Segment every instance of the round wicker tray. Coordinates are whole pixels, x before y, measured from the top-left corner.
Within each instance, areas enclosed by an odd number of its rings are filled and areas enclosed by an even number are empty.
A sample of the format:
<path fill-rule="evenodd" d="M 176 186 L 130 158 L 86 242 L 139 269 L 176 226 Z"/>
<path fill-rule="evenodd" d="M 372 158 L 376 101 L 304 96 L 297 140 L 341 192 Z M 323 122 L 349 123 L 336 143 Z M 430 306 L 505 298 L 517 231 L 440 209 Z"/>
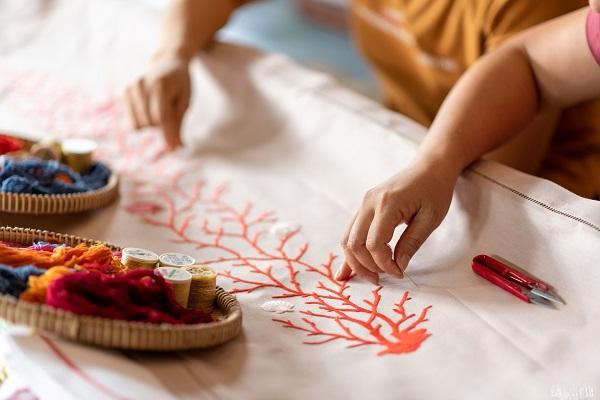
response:
<path fill-rule="evenodd" d="M 74 213 L 99 208 L 104 206 L 113 201 L 118 196 L 118 180 L 117 175 L 113 173 L 110 177 L 108 183 L 100 189 L 83 193 L 52 195 L 26 194 L 0 192 L 0 211 L 9 213 L 30 214 L 61 214 Z"/>
<path fill-rule="evenodd" d="M 156 324 L 137 322 L 131 322 L 79 315 L 45 305 L 20 301 L 10 296 L 0 295 L 0 317 L 10 322 L 41 329 L 83 343 L 112 348 L 153 351 L 169 351 L 210 347 L 229 341 L 241 332 L 242 316 L 240 305 L 234 296 L 217 287 L 216 306 L 215 315 L 219 315 L 219 320 L 215 322 L 189 325 Z M 71 246 L 81 243 L 91 244 L 103 243 L 118 251 L 119 247 L 98 241 L 69 235 L 39 230 L 5 227 L 0 227 L 0 240 L 25 244 L 38 240 L 59 242 Z"/>

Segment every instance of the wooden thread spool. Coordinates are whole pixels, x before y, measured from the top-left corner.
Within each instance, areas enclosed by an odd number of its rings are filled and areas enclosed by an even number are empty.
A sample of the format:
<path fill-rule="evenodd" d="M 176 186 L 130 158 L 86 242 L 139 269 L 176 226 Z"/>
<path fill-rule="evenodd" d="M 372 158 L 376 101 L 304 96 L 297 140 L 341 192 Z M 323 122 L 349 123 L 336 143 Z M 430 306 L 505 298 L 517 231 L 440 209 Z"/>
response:
<path fill-rule="evenodd" d="M 188 308 L 197 309 L 207 312 L 211 312 L 212 311 L 216 295 L 216 280 L 217 274 L 213 269 L 205 265 L 196 265 L 185 268 L 192 276 L 189 299 L 188 304 Z"/>
<path fill-rule="evenodd" d="M 128 270 L 139 269 L 137 268 L 154 269 L 158 261 L 158 255 L 151 251 L 145 249 L 137 248 L 124 248 L 122 251 L 121 260 L 122 264 L 126 266 Z"/>
<path fill-rule="evenodd" d="M 176 301 L 183 307 L 187 307 L 189 297 L 192 278 L 192 274 L 183 269 L 175 267 L 159 267 L 155 270 L 158 274 L 162 275 L 166 282 L 170 284 L 173 290 Z"/>

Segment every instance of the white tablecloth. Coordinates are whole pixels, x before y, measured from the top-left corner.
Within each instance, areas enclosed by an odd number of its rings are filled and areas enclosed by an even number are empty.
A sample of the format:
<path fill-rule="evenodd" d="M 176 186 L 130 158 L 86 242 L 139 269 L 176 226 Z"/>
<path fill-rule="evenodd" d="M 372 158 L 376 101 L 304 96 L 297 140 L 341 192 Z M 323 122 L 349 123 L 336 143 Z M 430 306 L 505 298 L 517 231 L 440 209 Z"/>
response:
<path fill-rule="evenodd" d="M 43 399 L 116 398 L 145 399 L 302 399 L 306 398 L 409 399 L 536 399 L 597 398 L 600 394 L 600 306 L 600 203 L 578 197 L 550 183 L 486 161 L 474 165 L 459 181 L 448 217 L 413 260 L 405 280 L 383 278 L 381 289 L 355 279 L 345 288 L 334 282 L 328 274 L 339 265 L 338 239 L 365 191 L 409 163 L 425 129 L 339 86 L 327 76 L 301 68 L 287 59 L 228 44 L 218 44 L 193 64 L 194 100 L 185 121 L 186 150 L 167 154 L 156 130 L 132 133 L 117 95 L 127 82 L 140 72 L 155 42 L 158 14 L 135 2 L 87 0 L 55 1 L 8 0 L 0 4 L 0 129 L 67 136 L 92 136 L 101 142 L 100 156 L 121 173 L 121 199 L 103 210 L 71 216 L 26 217 L 2 214 L 0 223 L 49 229 L 157 251 L 182 251 L 214 266 L 221 274 L 220 285 L 237 293 L 245 314 L 243 335 L 225 345 L 204 351 L 152 354 L 100 350 L 21 329 L 3 327 L 1 356 L 9 368 L 9 379 L 0 388 L 0 398 L 27 393 Z M 480 253 L 499 255 L 551 283 L 568 305 L 548 309 L 522 302 L 472 273 L 469 260 Z M 266 301 L 282 297 L 296 306 L 293 313 L 271 314 L 259 308 Z"/>

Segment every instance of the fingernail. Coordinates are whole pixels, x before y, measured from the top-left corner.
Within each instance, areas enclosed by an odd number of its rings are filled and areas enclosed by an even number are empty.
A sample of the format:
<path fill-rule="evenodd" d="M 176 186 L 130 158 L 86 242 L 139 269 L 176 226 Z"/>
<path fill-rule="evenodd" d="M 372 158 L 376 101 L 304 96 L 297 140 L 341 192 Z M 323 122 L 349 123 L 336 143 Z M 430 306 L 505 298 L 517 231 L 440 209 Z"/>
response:
<path fill-rule="evenodd" d="M 410 261 L 410 256 L 406 254 L 403 254 L 397 262 L 398 267 L 399 267 L 402 272 L 403 276 L 405 271 Z"/>

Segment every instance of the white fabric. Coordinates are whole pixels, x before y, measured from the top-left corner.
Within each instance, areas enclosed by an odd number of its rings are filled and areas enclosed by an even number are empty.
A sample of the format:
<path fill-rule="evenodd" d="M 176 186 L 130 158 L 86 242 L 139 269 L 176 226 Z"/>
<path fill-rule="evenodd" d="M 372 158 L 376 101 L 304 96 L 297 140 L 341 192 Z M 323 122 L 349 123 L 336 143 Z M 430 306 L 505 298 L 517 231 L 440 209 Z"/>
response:
<path fill-rule="evenodd" d="M 303 325 L 301 311 L 322 312 L 310 297 L 288 297 L 296 311 L 279 315 L 263 311 L 259 306 L 283 292 L 270 286 L 237 295 L 244 311 L 244 331 L 238 339 L 214 349 L 160 355 L 100 350 L 51 338 L 53 342 L 90 380 L 85 380 L 65 364 L 39 335 L 4 330 L 4 352 L 12 373 L 0 396 L 22 384 L 42 399 L 116 398 L 89 382 L 100 382 L 121 398 L 237 399 L 370 398 L 541 399 L 600 394 L 600 371 L 598 367 L 600 320 L 600 204 L 576 196 L 555 185 L 486 161 L 473 166 L 459 181 L 448 217 L 414 259 L 404 281 L 384 277 L 380 313 L 398 319 L 392 309 L 406 291 L 411 292 L 405 311 L 418 314 L 429 304 L 428 319 L 417 327 L 431 334 L 414 351 L 377 356 L 386 346 L 369 345 L 348 349 L 349 341 L 337 340 L 314 346 L 302 342 L 325 339 L 282 327 L 272 317 Z M 416 124 L 342 88 L 326 76 L 303 69 L 278 55 L 263 55 L 249 49 L 220 44 L 192 65 L 195 98 L 185 121 L 186 151 L 159 156 L 161 144 L 155 131 L 134 135 L 126 126 L 123 110 L 113 102 L 125 83 L 141 71 L 153 45 L 159 17 L 151 9 L 130 1 L 38 1 L 7 1 L 0 32 L 0 129 L 66 136 L 85 135 L 101 139 L 100 155 L 123 174 L 120 201 L 100 211 L 65 217 L 2 216 L 2 224 L 44 228 L 162 252 L 179 251 L 204 261 L 232 255 L 214 247 L 200 247 L 186 242 L 172 230 L 148 223 L 149 218 L 169 222 L 165 199 L 171 195 L 182 208 L 185 202 L 170 183 L 177 172 L 183 172 L 181 190 L 189 194 L 201 178 L 203 197 L 173 219 L 178 228 L 193 214 L 185 233 L 189 240 L 204 241 L 214 237 L 201 230 L 206 217 L 211 228 L 239 229 L 236 220 L 220 220 L 214 207 L 205 202 L 224 182 L 229 187 L 221 199 L 241 214 L 247 201 L 253 204 L 249 220 L 271 209 L 279 220 L 302 229 L 285 248 L 292 258 L 308 243 L 307 251 L 293 267 L 304 293 L 328 294 L 317 286 L 319 275 L 306 269 L 327 262 L 329 252 L 339 255 L 338 240 L 365 191 L 409 163 L 424 129 Z M 524 303 L 471 273 L 470 258 L 481 253 L 500 255 L 552 284 L 568 305 L 552 309 Z M 274 254 L 283 234 L 267 217 L 260 245 Z M 274 260 L 255 262 L 263 273 L 271 265 L 273 278 L 291 286 L 287 262 Z M 245 280 L 264 279 L 262 274 L 230 261 L 212 264 L 222 273 L 228 270 Z M 355 279 L 348 290 L 355 303 L 368 308 L 373 286 Z M 219 242 L 249 258 L 257 252 L 232 236 Z M 334 319 L 314 318 L 320 328 L 344 334 Z M 245 287 L 221 275 L 218 283 L 228 289 Z M 358 337 L 372 337 L 342 318 Z"/>

